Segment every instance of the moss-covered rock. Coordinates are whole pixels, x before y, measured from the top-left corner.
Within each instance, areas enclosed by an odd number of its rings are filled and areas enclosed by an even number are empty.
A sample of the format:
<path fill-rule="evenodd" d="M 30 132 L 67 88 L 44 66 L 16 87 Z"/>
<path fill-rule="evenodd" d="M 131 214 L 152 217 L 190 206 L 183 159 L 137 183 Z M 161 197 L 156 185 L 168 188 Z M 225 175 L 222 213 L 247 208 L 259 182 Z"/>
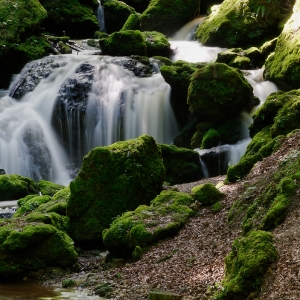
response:
<path fill-rule="evenodd" d="M 127 4 L 121 1 L 115 0 L 105 0 L 107 1 L 102 1 L 102 5 L 105 11 L 104 18 L 105 16 L 105 26 L 107 33 L 111 33 L 116 32 L 121 30 L 129 17 L 132 14 L 136 14 L 135 10 Z"/>
<path fill-rule="evenodd" d="M 95 14 L 94 13 L 92 8 L 81 4 L 78 0 L 62 0 L 64 1 L 56 0 L 49 1 L 45 0 L 40 0 L 40 2 L 47 11 L 47 17 L 42 24 L 47 32 L 55 33 L 55 35 L 62 35 L 62 34 L 70 36 L 72 38 L 84 38 L 93 37 L 94 33 L 99 27 L 99 25 Z"/>
<path fill-rule="evenodd" d="M 38 182 L 39 190 L 42 194 L 43 195 L 47 195 L 52 196 L 64 188 L 66 188 L 62 185 L 53 183 L 49 181 L 43 180 L 41 180 Z"/>
<path fill-rule="evenodd" d="M 280 86 L 284 88 L 300 88 L 300 66 L 298 58 L 300 54 L 299 43 L 300 38 L 300 34 L 298 30 L 295 30 L 299 21 L 300 4 L 300 0 L 297 0 L 295 4 L 293 9 L 293 13 L 291 17 L 285 25 L 283 30 L 279 37 L 276 45 L 275 52 L 269 56 L 265 64 L 266 68 L 265 73 L 265 77 L 273 81 Z"/>
<path fill-rule="evenodd" d="M 221 300 L 225 300 L 230 299 L 235 300 L 242 299 L 246 299 L 250 292 L 254 289 L 260 287 L 262 277 L 271 263 L 275 262 L 278 256 L 277 252 L 273 244 L 273 239 L 272 234 L 264 231 L 251 231 L 247 236 L 238 238 L 233 242 L 232 250 L 225 260 L 226 270 L 226 276 L 222 283 L 222 289 L 214 295 L 214 299 Z"/>
<path fill-rule="evenodd" d="M 139 55 L 144 56 L 146 55 L 147 47 L 146 43 L 140 31 L 136 30 L 124 30 L 119 32 L 115 32 L 107 38 L 103 38 L 99 41 L 101 49 L 103 54 L 108 54 L 114 56 L 122 56 Z"/>
<path fill-rule="evenodd" d="M 170 145 L 160 144 L 159 147 L 162 153 L 163 163 L 166 170 L 166 174 L 165 181 L 172 185 L 177 184 L 191 182 L 199 180 L 202 176 L 202 172 L 200 164 L 198 152 L 193 151 L 185 148 L 178 148 L 174 145 Z"/>
<path fill-rule="evenodd" d="M 200 185 L 193 188 L 191 192 L 194 199 L 198 201 L 204 205 L 210 205 L 214 204 L 219 201 L 226 196 L 225 195 L 217 189 L 213 184 L 209 183 L 205 183 Z"/>
<path fill-rule="evenodd" d="M 200 149 L 210 149 L 210 148 L 218 146 L 219 142 L 220 144 L 221 136 L 217 129 L 209 129 L 204 135 L 202 141 Z"/>
<path fill-rule="evenodd" d="M 37 194 L 38 190 L 38 185 L 31 179 L 30 178 L 15 174 L 7 175 L 9 174 L 2 174 L 4 175 L 0 175 L 0 201 L 9 200 L 16 200 L 31 194 Z"/>
<path fill-rule="evenodd" d="M 290 103 L 293 103 L 300 99 L 300 90 L 294 90 L 284 93 L 283 91 L 279 91 L 268 96 L 266 100 L 262 106 L 253 114 L 253 123 L 249 126 L 250 132 L 250 136 L 252 137 L 260 131 L 265 127 L 274 123 L 274 120 L 279 111 L 286 105 L 286 107 L 290 107 Z"/>
<path fill-rule="evenodd" d="M 196 130 L 197 121 L 195 120 L 194 120 L 190 122 L 180 130 L 179 134 L 173 139 L 173 144 L 177 146 L 178 147 L 182 147 L 186 148 L 191 149 L 191 141 Z M 196 148 L 199 147 L 198 143 Z"/>
<path fill-rule="evenodd" d="M 121 254 L 126 252 L 131 253 L 136 246 L 143 247 L 158 240 L 174 234 L 181 228 L 183 224 L 187 222 L 188 218 L 194 214 L 194 211 L 188 207 L 193 201 L 190 194 L 168 190 L 163 192 L 152 201 L 150 206 L 143 205 L 138 207 L 135 211 L 125 213 L 120 217 L 114 220 L 109 229 L 103 230 L 103 240 L 105 245 L 111 252 Z"/>
<path fill-rule="evenodd" d="M 140 30 L 140 15 L 138 14 L 130 14 L 128 18 L 123 26 L 121 30 Z"/>
<path fill-rule="evenodd" d="M 153 31 L 143 31 L 141 33 L 146 43 L 147 47 L 147 54 L 149 57 L 152 56 L 164 56 L 169 57 L 171 52 L 170 45 L 170 44 L 166 37 L 161 33 Z"/>
<path fill-rule="evenodd" d="M 17 210 L 13 216 L 13 218 L 16 218 L 32 212 L 38 208 L 41 204 L 49 202 L 51 199 L 51 197 L 47 195 L 43 196 L 39 196 L 33 197 L 29 199 L 20 207 Z"/>
<path fill-rule="evenodd" d="M 161 73 L 165 80 L 171 87 L 171 104 L 173 108 L 175 115 L 181 126 L 185 126 L 188 120 L 189 114 L 189 108 L 186 101 L 188 93 L 188 89 L 192 75 L 200 68 L 206 65 L 206 63 L 190 63 L 183 61 L 178 61 L 169 66 L 167 65 L 160 67 Z"/>
<path fill-rule="evenodd" d="M 198 0 L 155 0 L 151 1 L 148 7 L 141 15 L 141 27 L 143 31 L 156 31 L 161 32 L 169 36 L 174 33 L 189 21 L 193 20 L 200 11 L 200 4 Z"/>
<path fill-rule="evenodd" d="M 229 120 L 224 124 L 218 128 L 217 128 L 219 133 L 220 133 L 221 138 L 221 142 L 224 144 L 236 144 L 236 143 L 244 138 L 243 126 L 243 122 L 240 119 L 236 118 L 235 119 L 231 119 Z"/>
<path fill-rule="evenodd" d="M 208 130 L 212 129 L 216 129 L 218 126 L 218 124 L 214 122 L 204 122 L 196 125 L 196 131 L 194 134 L 191 139 L 191 146 L 193 149 L 198 148 L 202 147 L 201 146 L 204 135 L 206 134 Z"/>
<path fill-rule="evenodd" d="M 258 104 L 259 100 L 253 96 L 253 90 L 249 83 L 246 80 L 241 72 L 222 63 L 212 63 L 196 71 L 192 76 L 188 91 L 188 102 L 190 109 L 197 117 L 203 121 L 218 122 L 222 123 L 227 121 L 230 118 L 234 118 L 243 110 L 250 110 L 254 105 Z"/>
<path fill-rule="evenodd" d="M 216 8 L 199 26 L 196 32 L 196 36 L 199 41 L 205 45 L 227 47 L 231 47 L 258 44 L 267 37 L 275 37 L 279 32 L 278 25 L 282 17 L 281 12 L 281 4 L 280 0 L 265 1 L 255 0 L 238 1 L 232 0 L 226 0 Z"/>
<path fill-rule="evenodd" d="M 16 276 L 25 272 L 38 270 L 47 266 L 59 266 L 63 267 L 71 265 L 75 263 L 77 259 L 77 254 L 74 249 L 72 240 L 64 232 L 57 230 L 54 226 L 38 223 L 29 223 L 25 222 L 21 219 L 13 219 L 9 222 L 1 222 L 0 227 L 0 257 L 1 261 L 0 270 L 0 279 L 3 279 Z"/>
<path fill-rule="evenodd" d="M 230 182 L 236 182 L 236 181 L 241 179 L 249 173 L 253 167 L 256 162 L 263 160 L 263 156 L 259 153 L 258 153 L 251 155 L 243 156 L 238 164 L 229 167 L 227 173 L 226 180 Z"/>
<path fill-rule="evenodd" d="M 82 167 L 76 179 L 70 183 L 70 196 L 67 209 L 67 214 L 70 218 L 71 232 L 71 236 L 78 241 L 101 241 L 103 229 L 107 228 L 114 218 L 119 215 L 128 210 L 133 210 L 141 204 L 147 204 L 160 192 L 162 184 L 164 180 L 165 172 L 159 150 L 153 138 L 149 136 L 145 135 L 138 138 L 117 143 L 104 147 L 98 147 L 89 152 L 84 158 Z"/>

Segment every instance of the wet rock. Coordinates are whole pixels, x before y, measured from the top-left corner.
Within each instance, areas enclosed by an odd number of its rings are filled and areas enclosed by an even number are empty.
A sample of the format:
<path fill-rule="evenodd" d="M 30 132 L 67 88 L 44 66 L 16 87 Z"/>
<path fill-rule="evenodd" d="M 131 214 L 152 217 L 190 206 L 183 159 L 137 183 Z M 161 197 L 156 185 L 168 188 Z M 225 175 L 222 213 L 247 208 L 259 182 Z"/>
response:
<path fill-rule="evenodd" d="M 133 72 L 135 76 L 140 77 L 150 77 L 152 74 L 152 70 L 149 59 L 147 57 L 139 56 L 130 56 L 132 57 L 125 58 L 121 58 L 116 61 L 118 65 L 122 66 L 122 67 Z"/>
<path fill-rule="evenodd" d="M 27 64 L 24 70 L 20 75 L 19 78 L 11 89 L 9 96 L 16 99 L 19 99 L 27 93 L 33 90 L 38 84 L 41 80 L 47 78 L 53 71 L 53 70 L 62 66 L 62 64 L 55 62 L 53 58 L 49 58 L 49 59 L 38 61 L 31 62 Z"/>
<path fill-rule="evenodd" d="M 181 300 L 182 298 L 182 296 L 180 295 L 167 292 L 158 291 L 154 291 L 149 293 L 149 300 Z"/>

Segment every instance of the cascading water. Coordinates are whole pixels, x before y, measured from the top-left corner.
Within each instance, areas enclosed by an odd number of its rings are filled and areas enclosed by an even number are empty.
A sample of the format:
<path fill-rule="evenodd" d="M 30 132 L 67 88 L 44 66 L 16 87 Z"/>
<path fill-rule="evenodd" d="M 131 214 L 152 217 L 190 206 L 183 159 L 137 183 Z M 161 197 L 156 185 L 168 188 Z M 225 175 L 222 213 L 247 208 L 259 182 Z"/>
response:
<path fill-rule="evenodd" d="M 98 1 L 99 6 L 98 4 L 97 14 L 97 18 L 99 25 L 99 30 L 102 32 L 106 32 L 105 26 L 104 9 L 102 5 L 101 6 L 101 1 L 99 0 Z"/>
<path fill-rule="evenodd" d="M 46 179 L 56 182 L 67 184 L 70 180 L 66 165 L 72 163 L 79 168 L 83 156 L 91 149 L 97 146 L 110 144 L 117 141 L 136 137 L 142 134 L 152 135 L 160 143 L 170 143 L 177 132 L 177 125 L 169 101 L 170 88 L 158 72 L 148 77 L 143 72 L 143 66 L 130 58 L 79 55 L 51 56 L 28 64 L 12 83 L 10 88 L 0 100 L 0 166 L 8 173 L 16 173 L 38 179 Z M 133 71 L 127 66 L 135 63 Z"/>

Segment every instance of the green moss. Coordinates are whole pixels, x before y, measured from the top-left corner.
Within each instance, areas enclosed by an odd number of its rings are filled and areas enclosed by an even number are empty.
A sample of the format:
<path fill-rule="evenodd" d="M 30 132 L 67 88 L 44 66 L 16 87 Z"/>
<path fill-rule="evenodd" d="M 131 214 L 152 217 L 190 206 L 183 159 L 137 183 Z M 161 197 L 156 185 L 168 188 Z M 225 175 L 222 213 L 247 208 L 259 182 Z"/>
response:
<path fill-rule="evenodd" d="M 118 254 L 123 254 L 127 252 L 131 252 L 138 246 L 143 247 L 163 238 L 174 234 L 188 221 L 186 220 L 195 213 L 189 207 L 193 201 L 189 194 L 168 190 L 163 192 L 152 201 L 150 206 L 141 205 L 135 211 L 126 213 L 114 220 L 109 229 L 103 230 L 103 240 L 106 247 L 111 251 Z"/>
<path fill-rule="evenodd" d="M 225 64 L 219 63 L 212 63 L 196 71 L 192 76 L 188 91 L 188 102 L 190 109 L 196 116 L 204 121 L 218 122 L 222 123 L 227 121 L 228 119 L 236 117 L 242 110 L 248 110 L 258 103 L 256 98 L 254 97 L 252 88 L 239 70 L 230 67 Z"/>
<path fill-rule="evenodd" d="M 33 212 L 31 213 L 25 217 L 26 222 L 32 223 L 34 222 L 38 222 L 46 224 L 49 224 L 60 230 L 64 232 L 68 232 L 69 228 L 69 218 L 65 216 L 60 215 L 54 212 L 46 213 L 37 212 Z"/>
<path fill-rule="evenodd" d="M 70 39 L 70 37 L 66 36 L 46 36 L 48 40 L 52 42 L 57 43 L 61 41 L 64 42 L 68 42 Z"/>
<path fill-rule="evenodd" d="M 102 1 L 102 6 L 104 7 L 105 13 L 105 27 L 107 32 L 110 33 L 116 32 L 121 30 L 127 21 L 131 14 L 137 15 L 137 14 L 134 9 L 125 3 L 121 1 L 113 0 L 105 0 L 107 1 Z M 130 28 L 131 31 L 134 28 Z"/>
<path fill-rule="evenodd" d="M 143 31 L 141 33 L 146 43 L 147 47 L 147 54 L 149 57 L 152 56 L 166 56 L 166 57 L 170 56 L 171 51 L 170 46 L 170 44 L 167 38 L 161 33 L 154 31 Z"/>
<path fill-rule="evenodd" d="M 209 129 L 204 135 L 202 141 L 200 149 L 209 149 L 213 147 L 216 147 L 219 143 L 221 139 L 220 133 L 215 129 Z"/>
<path fill-rule="evenodd" d="M 260 0 L 248 0 L 241 2 L 233 0 L 225 0 L 200 24 L 196 32 L 196 36 L 199 41 L 200 42 L 206 45 L 224 47 L 232 47 L 257 44 L 267 37 L 274 37 L 278 31 L 277 27 L 281 17 L 281 5 L 279 0 L 274 0 L 262 3 Z"/>
<path fill-rule="evenodd" d="M 183 2 L 182 0 L 155 0 L 151 1 L 148 7 L 141 15 L 141 27 L 143 31 L 156 31 L 160 32 L 169 36 L 174 33 L 178 30 L 185 24 L 189 21 L 193 20 L 198 13 L 200 12 L 199 1 L 195 0 L 187 0 Z"/>
<path fill-rule="evenodd" d="M 195 120 L 194 120 L 190 122 L 180 130 L 179 134 L 173 139 L 173 144 L 177 146 L 178 147 L 182 147 L 190 149 L 191 147 L 191 140 L 196 130 L 197 121 Z M 200 146 L 199 144 L 198 147 Z"/>
<path fill-rule="evenodd" d="M 70 288 L 76 285 L 76 282 L 74 280 L 70 279 L 67 279 L 62 282 L 62 287 L 65 288 Z"/>
<path fill-rule="evenodd" d="M 274 54 L 269 56 L 265 64 L 266 68 L 265 73 L 266 78 L 270 79 L 283 88 L 299 88 L 300 72 L 300 68 L 298 58 L 300 53 L 299 44 L 300 35 L 298 31 L 295 31 L 295 24 L 297 24 L 299 16 L 298 15 L 300 11 L 300 6 L 298 2 L 294 6 L 292 15 L 286 23 L 282 32 L 280 35 L 279 35 Z"/>
<path fill-rule="evenodd" d="M 17 210 L 13 216 L 15 218 L 22 216 L 25 214 L 31 213 L 31 212 L 36 210 L 41 204 L 48 202 L 51 200 L 51 197 L 47 195 L 45 196 L 37 196 L 32 198 L 27 201 L 19 208 Z"/>
<path fill-rule="evenodd" d="M 292 103 L 299 99 L 300 94 L 300 90 L 294 90 L 286 93 L 282 92 L 284 91 L 279 91 L 268 96 L 266 100 L 262 106 L 253 114 L 253 123 L 249 126 L 251 138 L 252 137 L 261 130 L 268 125 L 272 125 L 277 114 L 285 105 L 290 106 L 290 103 Z"/>
<path fill-rule="evenodd" d="M 198 201 L 204 205 L 212 205 L 219 201 L 220 200 L 226 196 L 216 188 L 213 184 L 209 183 L 205 183 L 200 185 L 193 188 L 191 192 L 194 199 Z"/>
<path fill-rule="evenodd" d="M 135 13 L 136 14 L 130 14 L 128 18 L 123 26 L 121 30 L 140 30 L 140 23 L 139 25 L 140 19 L 140 15 Z"/>
<path fill-rule="evenodd" d="M 159 147 L 162 153 L 163 163 L 166 170 L 166 175 L 165 180 L 172 185 L 177 184 L 190 182 L 195 181 L 200 179 L 202 175 L 199 159 L 199 153 L 185 148 L 178 148 L 173 145 L 160 144 Z"/>
<path fill-rule="evenodd" d="M 250 292 L 254 289 L 258 288 L 261 284 L 262 277 L 266 271 L 269 265 L 277 259 L 278 255 L 273 243 L 272 235 L 270 233 L 263 231 L 252 231 L 245 237 L 240 237 L 235 240 L 232 247 L 232 250 L 225 260 L 226 270 L 226 276 L 222 283 L 222 287 L 221 291 L 216 293 L 213 298 L 217 300 L 223 300 L 230 299 L 235 300 L 242 299 L 246 299 Z"/>
<path fill-rule="evenodd" d="M 60 52 L 63 54 L 70 54 L 72 53 L 72 49 L 67 45 L 63 42 L 62 41 L 58 42 L 58 43 L 60 50 Z"/>
<path fill-rule="evenodd" d="M 70 183 L 70 197 L 68 202 L 67 213 L 70 218 L 72 237 L 78 241 L 101 241 L 101 234 L 103 229 L 108 227 L 114 218 L 126 211 L 133 210 L 141 204 L 147 204 L 160 192 L 162 184 L 164 180 L 165 171 L 160 154 L 160 152 L 153 138 L 146 135 L 144 135 L 138 138 L 117 143 L 104 147 L 98 147 L 90 151 L 88 155 L 84 157 L 83 165 L 76 179 Z"/>
<path fill-rule="evenodd" d="M 62 185 L 53 183 L 49 181 L 44 180 L 40 180 L 38 183 L 39 189 L 42 194 L 43 195 L 47 195 L 52 196 L 64 188 L 66 188 Z"/>
<path fill-rule="evenodd" d="M 252 155 L 243 156 L 238 164 L 229 167 L 227 173 L 226 180 L 230 182 L 235 182 L 239 180 L 248 174 L 251 170 L 255 163 L 262 160 L 263 158 L 262 154 L 257 153 Z"/>
<path fill-rule="evenodd" d="M 132 253 L 132 257 L 134 260 L 138 260 L 141 259 L 142 255 L 142 251 L 141 247 L 138 246 L 137 245 Z"/>
<path fill-rule="evenodd" d="M 230 63 L 229 65 L 232 67 L 234 67 L 240 69 L 249 69 L 251 68 L 250 63 L 251 65 L 251 61 L 250 58 L 243 56 L 236 56 Z"/>
<path fill-rule="evenodd" d="M 17 206 L 22 206 L 24 204 L 29 200 L 35 197 L 37 197 L 36 193 L 35 195 L 28 195 L 23 198 L 19 199 L 17 203 L 19 205 Z"/>
<path fill-rule="evenodd" d="M 204 122 L 196 125 L 196 131 L 194 134 L 191 139 L 191 146 L 193 149 L 196 148 L 200 148 L 204 136 L 209 129 L 216 129 L 218 126 L 218 124 L 214 122 Z"/>
<path fill-rule="evenodd" d="M 27 196 L 25 195 L 36 194 L 38 191 L 38 187 L 36 183 L 31 179 L 30 178 L 19 175 L 13 174 L 9 175 L 7 174 L 3 174 L 5 175 L 0 175 L 0 201 L 9 200 L 16 200 L 20 198 Z"/>
<path fill-rule="evenodd" d="M 50 1 L 44 0 L 40 0 L 40 2 L 47 11 L 47 17 L 43 23 L 43 26 L 47 32 L 55 33 L 57 35 L 62 35 L 62 34 L 70 36 L 72 38 L 82 38 L 93 37 L 94 32 L 99 28 L 99 25 L 96 16 L 93 11 L 93 9 L 87 6 L 83 5 L 77 0 L 63 0 L 65 1 L 55 0 Z"/>
<path fill-rule="evenodd" d="M 267 57 L 270 54 L 274 51 L 277 43 L 278 38 L 277 37 L 273 39 L 264 43 L 259 49 L 259 50 L 263 56 Z"/>
<path fill-rule="evenodd" d="M 214 213 L 220 212 L 222 210 L 222 206 L 220 201 L 217 202 L 211 206 L 211 211 Z"/>
<path fill-rule="evenodd" d="M 119 32 L 115 32 L 108 37 L 110 38 L 100 39 L 100 46 L 103 54 L 107 54 L 111 55 L 122 56 L 138 55 L 145 56 L 146 54 L 147 46 L 143 37 L 140 31 L 136 30 L 128 30 L 126 31 L 124 30 Z"/>
<path fill-rule="evenodd" d="M 218 128 L 217 129 L 220 134 L 221 138 L 221 142 L 224 144 L 234 144 L 241 140 L 243 137 L 243 125 L 241 120 L 236 118 L 234 119 L 228 120 L 227 122 Z"/>
<path fill-rule="evenodd" d="M 247 149 L 245 155 L 253 155 L 259 151 L 259 149 L 268 143 L 272 140 L 270 134 L 270 126 L 268 126 L 264 128 L 259 132 L 255 135 L 247 147 Z"/>

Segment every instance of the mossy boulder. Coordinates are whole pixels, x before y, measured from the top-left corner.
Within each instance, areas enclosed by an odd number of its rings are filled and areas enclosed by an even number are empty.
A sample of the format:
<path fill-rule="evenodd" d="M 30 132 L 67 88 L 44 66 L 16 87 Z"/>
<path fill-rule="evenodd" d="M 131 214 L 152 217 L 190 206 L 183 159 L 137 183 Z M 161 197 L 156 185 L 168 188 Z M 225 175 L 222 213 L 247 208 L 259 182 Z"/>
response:
<path fill-rule="evenodd" d="M 214 122 L 204 122 L 196 125 L 196 131 L 193 135 L 191 141 L 191 146 L 193 149 L 198 148 L 202 147 L 201 146 L 204 135 L 206 134 L 208 130 L 212 129 L 216 129 L 218 126 L 218 124 Z"/>
<path fill-rule="evenodd" d="M 212 205 L 219 201 L 225 197 L 225 194 L 224 194 L 217 189 L 213 184 L 209 183 L 205 183 L 200 185 L 193 188 L 191 192 L 194 199 L 198 201 L 204 205 Z"/>
<path fill-rule="evenodd" d="M 276 45 L 275 52 L 269 56 L 266 62 L 265 67 L 265 77 L 271 80 L 283 88 L 288 88 L 288 89 L 300 87 L 300 66 L 298 58 L 300 54 L 299 44 L 300 36 L 300 32 L 295 29 L 298 23 L 300 8 L 300 1 L 297 0 L 294 6 L 292 15 L 286 23 L 282 32 L 278 38 Z"/>
<path fill-rule="evenodd" d="M 33 197 L 29 199 L 25 202 L 23 202 L 22 206 L 19 207 L 13 216 L 15 218 L 28 214 L 32 212 L 38 208 L 41 204 L 49 202 L 51 199 L 51 197 L 47 195 L 43 196 L 39 196 Z"/>
<path fill-rule="evenodd" d="M 93 11 L 91 7 L 83 5 L 77 0 L 62 0 L 64 1 L 56 0 L 49 1 L 45 0 L 40 0 L 40 2 L 47 11 L 47 17 L 42 24 L 46 31 L 53 33 L 56 35 L 62 35 L 62 34 L 70 36 L 72 38 L 84 38 L 93 37 L 95 31 L 100 28 L 96 16 Z"/>
<path fill-rule="evenodd" d="M 135 211 L 125 213 L 120 217 L 114 220 L 111 225 L 110 228 L 103 231 L 103 241 L 105 245 L 111 252 L 119 254 L 132 253 L 136 246 L 143 247 L 163 238 L 174 235 L 187 221 L 189 217 L 193 215 L 194 211 L 188 207 L 192 204 L 193 200 L 190 194 L 168 190 L 163 192 L 152 201 L 150 206 L 143 205 L 138 207 Z"/>
<path fill-rule="evenodd" d="M 141 15 L 141 27 L 143 31 L 157 31 L 169 36 L 174 33 L 184 25 L 188 22 L 194 19 L 200 11 L 200 5 L 198 0 L 184 0 L 186 1 L 178 0 L 154 0 L 150 2 L 148 7 Z"/>
<path fill-rule="evenodd" d="M 139 13 L 141 13 L 148 7 L 150 0 L 124 0 L 126 1 L 122 1 L 124 2 L 129 5 L 129 6 L 133 8 Z"/>
<path fill-rule="evenodd" d="M 163 163 L 166 170 L 166 174 L 165 181 L 172 185 L 177 184 L 191 182 L 199 180 L 202 176 L 202 172 L 200 164 L 199 156 L 198 152 L 184 148 L 179 148 L 173 145 L 159 144 L 159 147 L 162 153 Z"/>
<path fill-rule="evenodd" d="M 17 200 L 28 195 L 33 194 L 37 194 L 38 192 L 38 186 L 33 180 L 28 177 L 23 176 L 15 174 L 2 174 L 4 175 L 0 175 L 0 201 L 9 200 Z"/>
<path fill-rule="evenodd" d="M 29 271 L 33 271 L 50 266 L 65 267 L 74 264 L 77 260 L 77 254 L 74 249 L 73 242 L 70 237 L 63 232 L 50 225 L 38 223 L 29 223 L 25 222 L 21 219 L 13 219 L 9 222 L 1 222 L 0 227 L 0 257 L 1 261 L 0 270 L 0 279 L 11 278 Z"/>
<path fill-rule="evenodd" d="M 222 288 L 220 292 L 215 293 L 214 299 L 221 300 L 230 299 L 235 300 L 242 299 L 246 299 L 250 293 L 261 285 L 263 275 L 264 275 L 269 265 L 276 261 L 278 255 L 273 243 L 273 238 L 271 233 L 258 230 L 256 231 L 251 231 L 247 236 L 238 238 L 233 242 L 232 250 L 226 258 L 225 260 L 226 270 L 226 274 L 225 278 L 221 284 Z"/>
<path fill-rule="evenodd" d="M 217 129 L 221 137 L 221 142 L 224 144 L 235 144 L 239 141 L 246 137 L 245 136 L 243 129 L 245 128 L 245 125 L 242 120 L 238 118 L 234 118 L 229 120 L 218 128 Z"/>
<path fill-rule="evenodd" d="M 119 32 L 115 32 L 107 38 L 103 38 L 99 41 L 101 49 L 103 54 L 108 54 L 114 56 L 124 56 L 137 55 L 146 56 L 147 46 L 143 36 L 140 31 L 136 30 L 124 30 Z"/>
<path fill-rule="evenodd" d="M 62 188 L 66 188 L 62 185 L 58 184 L 48 181 L 44 180 L 40 180 L 38 183 L 39 189 L 42 195 L 47 195 L 52 196 L 58 192 L 58 191 L 64 189 Z"/>
<path fill-rule="evenodd" d="M 149 57 L 152 56 L 164 56 L 169 57 L 171 53 L 170 44 L 168 40 L 164 34 L 154 31 L 143 31 L 141 33 L 146 43 L 147 49 L 147 54 Z"/>
<path fill-rule="evenodd" d="M 70 218 L 71 232 L 71 236 L 77 241 L 101 241 L 103 229 L 108 228 L 113 219 L 124 212 L 129 210 L 133 210 L 142 204 L 149 204 L 151 200 L 160 192 L 165 174 L 165 170 L 162 161 L 160 152 L 153 138 L 146 135 L 144 135 L 138 138 L 117 143 L 104 147 L 98 147 L 89 152 L 84 158 L 82 167 L 76 179 L 70 183 L 70 196 L 67 208 L 67 214 Z"/>
<path fill-rule="evenodd" d="M 262 3 L 260 0 L 247 0 L 242 2 L 233 0 L 225 0 L 200 24 L 196 32 L 196 37 L 202 44 L 211 46 L 232 47 L 247 45 L 253 45 L 261 43 L 261 41 L 267 37 L 271 37 L 272 38 L 279 34 L 278 24 L 283 17 L 281 13 L 281 8 L 282 8 L 280 0 L 267 1 Z"/>
<path fill-rule="evenodd" d="M 204 135 L 202 141 L 200 149 L 210 149 L 210 148 L 218 146 L 219 142 L 220 144 L 221 136 L 217 129 L 209 129 Z"/>
<path fill-rule="evenodd" d="M 206 63 L 191 63 L 183 61 L 178 61 L 170 65 L 165 65 L 160 68 L 161 73 L 165 80 L 171 87 L 171 104 L 177 119 L 181 126 L 186 126 L 189 116 L 189 108 L 186 101 L 188 94 L 188 90 L 192 76 L 198 69 L 206 65 Z"/>
<path fill-rule="evenodd" d="M 253 96 L 253 89 L 244 77 L 241 71 L 230 67 L 222 63 L 212 63 L 196 71 L 192 76 L 188 91 L 188 103 L 191 111 L 202 121 L 217 122 L 224 123 L 230 118 L 237 117 L 242 110 L 246 110 L 248 111 L 254 106 L 258 104 L 259 100 Z"/>
<path fill-rule="evenodd" d="M 263 159 L 263 157 L 260 153 L 256 153 L 256 154 L 244 156 L 240 159 L 239 163 L 235 165 L 228 168 L 227 173 L 226 180 L 230 182 L 235 182 L 238 180 L 240 180 L 249 173 L 255 164 Z"/>
<path fill-rule="evenodd" d="M 173 144 L 177 146 L 178 147 L 182 147 L 190 149 L 199 147 L 198 145 L 195 147 L 191 146 L 191 141 L 196 130 L 197 122 L 197 120 L 192 120 L 194 121 L 191 121 L 181 129 L 179 133 L 173 140 Z"/>
<path fill-rule="evenodd" d="M 105 12 L 104 16 L 105 18 L 105 26 L 107 33 L 111 33 L 116 32 L 121 30 L 129 17 L 132 14 L 136 14 L 135 10 L 132 7 L 125 3 L 121 1 L 115 0 L 106 0 L 101 2 Z"/>
<path fill-rule="evenodd" d="M 140 30 L 140 15 L 135 13 L 136 14 L 130 14 L 128 18 L 124 24 L 121 30 Z"/>

